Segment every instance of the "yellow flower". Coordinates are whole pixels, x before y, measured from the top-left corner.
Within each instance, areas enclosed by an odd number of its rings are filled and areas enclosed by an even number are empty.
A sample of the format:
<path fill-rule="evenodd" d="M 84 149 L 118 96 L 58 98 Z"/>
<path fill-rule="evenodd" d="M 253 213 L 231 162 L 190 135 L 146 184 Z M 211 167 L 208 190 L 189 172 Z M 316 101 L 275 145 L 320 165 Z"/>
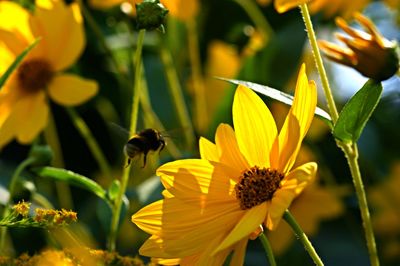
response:
<path fill-rule="evenodd" d="M 246 245 L 253 232 L 258 231 L 261 224 L 274 231 L 280 221 L 284 212 L 293 200 L 315 176 L 317 165 L 312 162 L 304 164 L 292 170 L 301 143 L 311 123 L 316 105 L 316 89 L 314 81 L 308 82 L 304 64 L 300 71 L 296 88 L 294 103 L 279 134 L 274 119 L 262 100 L 251 90 L 240 85 L 236 91 L 233 104 L 233 119 L 235 131 L 228 125 L 222 124 L 217 128 L 215 144 L 203 138 L 199 139 L 201 159 L 178 160 L 161 166 L 157 172 L 165 189 L 163 193 L 164 199 L 156 202 L 145 207 L 132 216 L 132 221 L 141 229 L 152 235 L 143 245 L 139 252 L 143 255 L 158 258 L 181 258 L 181 265 L 220 265 L 233 250 L 232 265 L 243 265 Z"/>
<path fill-rule="evenodd" d="M 279 13 L 283 13 L 289 10 L 297 7 L 301 4 L 308 2 L 312 0 L 275 0 L 274 2 L 275 8 Z M 263 6 L 270 4 L 273 1 L 271 0 L 257 0 L 258 3 Z"/>
<path fill-rule="evenodd" d="M 41 41 L 28 55 L 9 79 L 0 92 L 0 148 L 10 141 L 15 138 L 21 143 L 26 144 L 31 142 L 46 126 L 49 113 L 48 98 L 59 104 L 66 106 L 74 106 L 82 103 L 95 95 L 98 89 L 96 82 L 80 78 L 76 75 L 64 73 L 62 72 L 75 63 L 84 48 L 85 42 L 83 23 L 78 5 L 74 3 L 67 7 L 62 0 L 37 0 L 34 14 L 30 13 L 15 3 L 6 1 L 0 3 L 0 75 L 2 75 L 20 53 L 37 38 L 41 36 Z"/>
<path fill-rule="evenodd" d="M 340 46 L 326 41 L 320 40 L 319 45 L 329 59 L 341 64 L 352 67 L 365 76 L 379 81 L 387 79 L 394 75 L 399 70 L 399 59 L 396 52 L 396 43 L 388 41 L 378 31 L 372 21 L 359 13 L 355 13 L 355 19 L 369 32 L 367 33 L 351 28 L 343 19 L 339 18 L 336 19 L 336 24 L 345 32 L 352 37 L 350 38 L 338 33 L 336 37 L 348 46 L 345 48 Z"/>
<path fill-rule="evenodd" d="M 356 11 L 360 11 L 372 0 L 354 0 L 350 1 L 346 0 L 337 0 L 333 1 L 329 0 L 315 0 L 310 2 L 309 7 L 311 13 L 322 12 L 325 18 L 331 18 L 335 16 L 339 15 L 346 19 L 351 17 Z"/>
<path fill-rule="evenodd" d="M 195 17 L 199 10 L 199 0 L 162 0 L 160 1 L 169 11 L 169 15 L 183 21 L 186 21 L 191 18 Z M 114 6 L 123 4 L 126 5 L 130 5 L 129 10 L 134 16 L 136 13 L 135 3 L 136 4 L 143 2 L 143 0 L 129 0 L 131 1 L 123 0 L 89 0 L 89 3 L 92 7 L 102 9 L 106 9 L 110 8 Z"/>

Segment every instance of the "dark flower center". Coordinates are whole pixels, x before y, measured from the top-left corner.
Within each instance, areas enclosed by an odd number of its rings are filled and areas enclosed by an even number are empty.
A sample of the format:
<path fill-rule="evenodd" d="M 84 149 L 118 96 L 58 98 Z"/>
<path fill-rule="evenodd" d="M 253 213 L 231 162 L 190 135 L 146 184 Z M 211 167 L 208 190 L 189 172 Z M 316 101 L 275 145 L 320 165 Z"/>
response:
<path fill-rule="evenodd" d="M 258 166 L 254 166 L 244 172 L 239 178 L 239 182 L 235 186 L 236 197 L 238 200 L 242 210 L 249 209 L 262 203 L 266 201 L 271 200 L 275 192 L 280 186 L 280 181 L 284 178 L 284 174 L 281 173 L 276 170 L 268 168 L 259 168 Z"/>
<path fill-rule="evenodd" d="M 21 64 L 18 69 L 17 76 L 19 84 L 26 92 L 35 92 L 46 87 L 53 77 L 54 73 L 49 63 L 46 61 L 38 59 L 34 59 L 32 60 L 26 61 Z"/>

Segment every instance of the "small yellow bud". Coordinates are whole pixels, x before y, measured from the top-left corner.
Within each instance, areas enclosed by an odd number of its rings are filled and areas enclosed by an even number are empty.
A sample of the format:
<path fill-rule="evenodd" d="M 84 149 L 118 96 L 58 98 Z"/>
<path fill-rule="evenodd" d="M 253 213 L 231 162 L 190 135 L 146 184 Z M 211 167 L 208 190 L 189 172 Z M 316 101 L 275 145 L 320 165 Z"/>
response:
<path fill-rule="evenodd" d="M 363 75 L 372 79 L 379 81 L 385 80 L 396 74 L 399 68 L 399 59 L 396 51 L 397 47 L 396 42 L 389 41 L 382 36 L 376 28 L 372 21 L 358 12 L 354 16 L 357 22 L 365 28 L 367 32 L 357 30 L 351 27 L 341 18 L 337 18 L 336 21 L 337 26 L 347 33 L 350 37 L 337 33 L 335 35 L 337 39 L 344 43 L 348 47 L 343 47 L 323 40 L 319 40 L 319 46 L 328 58 L 336 62 L 353 68 L 360 72 Z"/>

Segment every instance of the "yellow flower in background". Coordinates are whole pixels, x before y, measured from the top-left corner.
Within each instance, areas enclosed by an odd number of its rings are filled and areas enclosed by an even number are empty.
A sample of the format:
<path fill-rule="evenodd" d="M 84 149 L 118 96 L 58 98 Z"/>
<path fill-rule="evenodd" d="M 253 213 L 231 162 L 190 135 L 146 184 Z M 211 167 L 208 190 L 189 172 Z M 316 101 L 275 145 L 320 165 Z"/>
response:
<path fill-rule="evenodd" d="M 315 13 L 319 12 L 323 13 L 324 17 L 331 18 L 338 15 L 346 19 L 352 17 L 355 12 L 360 11 L 372 1 L 370 0 L 354 0 L 350 1 L 346 0 L 337 0 L 333 1 L 329 0 L 315 0 L 310 2 L 309 7 L 311 13 Z"/>
<path fill-rule="evenodd" d="M 132 216 L 132 221 L 140 228 L 151 235 L 138 252 L 143 255 L 158 258 L 181 258 L 181 265 L 221 265 L 233 250 L 232 264 L 237 265 L 243 264 L 246 246 L 249 238 L 253 238 L 253 232 L 258 232 L 261 224 L 273 231 L 278 225 L 284 212 L 293 200 L 315 176 L 317 168 L 316 163 L 311 162 L 292 169 L 304 137 L 311 123 L 314 113 L 317 99 L 315 83 L 307 79 L 304 64 L 300 71 L 296 88 L 294 103 L 279 134 L 273 117 L 263 101 L 251 90 L 240 85 L 236 91 L 233 104 L 233 119 L 235 131 L 228 125 L 221 123 L 216 132 L 215 144 L 203 138 L 200 139 L 200 147 L 201 159 L 178 160 L 161 166 L 157 172 L 165 189 L 163 193 L 164 199 L 148 205 Z"/>
<path fill-rule="evenodd" d="M 37 266 L 72 266 L 77 265 L 71 260 L 73 259 L 68 258 L 63 251 L 49 250 L 45 251 L 44 250 L 41 254 L 36 257 L 36 261 L 35 264 Z"/>
<path fill-rule="evenodd" d="M 61 105 L 68 106 L 74 106 L 82 103 L 94 96 L 98 89 L 96 82 L 84 79 L 76 75 L 62 72 L 75 63 L 83 50 L 85 43 L 85 39 L 82 19 L 78 5 L 74 3 L 68 6 L 61 0 L 36 0 L 35 12 L 33 15 L 15 3 L 6 1 L 0 3 L 0 75 L 2 75 L 20 53 L 37 38 L 41 38 L 40 42 L 28 55 L 8 80 L 0 92 L 0 148 L 15 138 L 21 143 L 26 144 L 31 142 L 46 127 L 49 111 L 48 98 Z"/>
<path fill-rule="evenodd" d="M 396 52 L 396 43 L 389 41 L 382 36 L 376 28 L 372 21 L 359 13 L 356 13 L 354 17 L 368 32 L 360 31 L 350 27 L 343 19 L 339 18 L 336 19 L 336 24 L 352 38 L 350 38 L 338 33 L 335 35 L 338 39 L 348 46 L 346 48 L 326 41 L 320 40 L 319 45 L 322 50 L 328 58 L 338 63 L 351 67 L 355 69 L 365 76 L 379 81 L 387 79 L 394 75 L 399 70 L 399 59 Z"/>
<path fill-rule="evenodd" d="M 187 20 L 196 16 L 199 10 L 199 0 L 162 0 L 160 1 L 169 11 L 169 15 L 183 21 L 187 21 Z M 89 0 L 89 3 L 92 7 L 100 9 L 106 9 L 110 8 L 114 6 L 123 4 L 128 12 L 134 15 L 136 14 L 136 10 L 135 5 L 136 4 L 143 2 L 143 0 L 128 0 L 130 1 L 124 0 Z"/>

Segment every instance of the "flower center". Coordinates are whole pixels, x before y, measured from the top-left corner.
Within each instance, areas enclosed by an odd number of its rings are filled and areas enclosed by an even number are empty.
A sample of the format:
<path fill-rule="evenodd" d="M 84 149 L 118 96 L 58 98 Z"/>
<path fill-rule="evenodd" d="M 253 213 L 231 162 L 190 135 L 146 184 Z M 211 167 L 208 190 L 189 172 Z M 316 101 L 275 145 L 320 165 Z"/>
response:
<path fill-rule="evenodd" d="M 53 77 L 54 73 L 49 63 L 46 61 L 39 59 L 35 59 L 26 61 L 21 64 L 18 69 L 17 76 L 20 86 L 27 92 L 35 92 L 46 87 L 46 85 L 50 82 Z"/>
<path fill-rule="evenodd" d="M 284 175 L 276 170 L 268 168 L 259 168 L 258 166 L 254 166 L 244 172 L 239 178 L 239 182 L 235 186 L 236 197 L 240 204 L 240 208 L 244 210 L 249 209 L 262 203 L 266 201 L 271 200 L 275 192 L 280 186 L 280 181 L 283 179 Z"/>

